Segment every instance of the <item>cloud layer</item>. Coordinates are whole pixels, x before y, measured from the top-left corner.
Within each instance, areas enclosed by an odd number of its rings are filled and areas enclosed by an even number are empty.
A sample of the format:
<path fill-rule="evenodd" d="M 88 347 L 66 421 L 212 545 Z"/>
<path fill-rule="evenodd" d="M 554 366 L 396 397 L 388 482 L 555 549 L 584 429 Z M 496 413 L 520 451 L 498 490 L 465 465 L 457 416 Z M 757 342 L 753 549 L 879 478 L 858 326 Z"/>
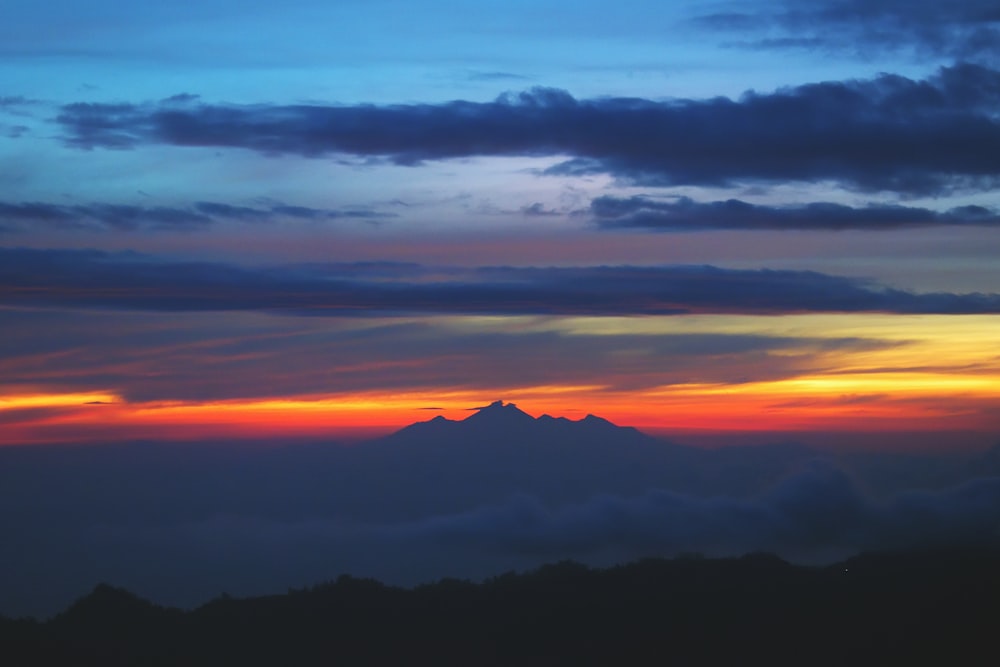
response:
<path fill-rule="evenodd" d="M 782 206 L 757 205 L 736 199 L 710 202 L 698 202 L 686 197 L 677 197 L 667 201 L 641 196 L 624 197 L 602 196 L 591 201 L 590 212 L 600 226 L 607 228 L 631 228 L 661 231 L 693 231 L 717 229 L 746 230 L 864 230 L 879 231 L 928 226 L 1000 226 L 1000 214 L 981 206 L 963 206 L 940 212 L 925 208 L 896 205 L 874 205 L 855 207 L 827 202 Z"/>
<path fill-rule="evenodd" d="M 1000 179 L 1000 127 L 995 110 L 1000 99 L 1000 72 L 979 65 L 962 64 L 944 68 L 924 81 L 886 74 L 874 79 L 826 82 L 782 89 L 771 93 L 748 92 L 738 100 L 724 98 L 657 101 L 631 98 L 576 99 L 562 90 L 540 89 L 502 96 L 492 103 L 454 102 L 439 104 L 376 106 L 157 104 L 67 104 L 58 116 L 68 145 L 83 148 L 133 148 L 145 144 L 244 148 L 267 154 L 294 154 L 312 157 L 340 154 L 387 158 L 398 164 L 413 165 L 428 160 L 481 156 L 570 156 L 548 172 L 560 174 L 608 173 L 645 185 L 722 185 L 740 181 L 833 181 L 865 191 L 889 190 L 910 195 L 942 194 L 957 189 L 989 189 Z"/>
<path fill-rule="evenodd" d="M 752 497 L 702 496 L 650 488 L 631 495 L 597 494 L 575 503 L 552 505 L 529 495 L 513 493 L 507 500 L 454 513 L 430 515 L 388 524 L 317 516 L 280 517 L 275 512 L 247 513 L 216 511 L 196 520 L 155 520 L 119 507 L 88 506 L 71 511 L 65 523 L 37 525 L 26 519 L 8 522 L 0 552 L 8 566 L 0 576 L 5 613 L 51 614 L 102 580 L 124 586 L 162 603 L 193 607 L 224 591 L 237 595 L 265 594 L 331 579 L 342 573 L 376 577 L 393 584 L 412 585 L 446 576 L 479 578 L 567 558 L 598 564 L 696 551 L 712 555 L 735 555 L 764 549 L 796 561 L 827 562 L 864 550 L 936 545 L 997 543 L 1000 523 L 1000 478 L 985 477 L 933 491 L 908 491 L 877 501 L 861 493 L 844 470 L 819 462 Z M 64 553 L 75 554 L 70 568 L 64 560 Z M 129 469 L 119 464 L 111 478 Z"/>
<path fill-rule="evenodd" d="M 597 496 L 581 504 L 551 510 L 530 497 L 516 497 L 507 503 L 463 514 L 429 519 L 404 528 L 404 534 L 431 535 L 437 540 L 547 556 L 600 552 L 612 545 L 633 554 L 670 552 L 687 548 L 715 553 L 739 553 L 762 550 L 801 555 L 810 551 L 902 548 L 918 544 L 968 542 L 1000 539 L 1000 478 L 982 478 L 936 492 L 905 492 L 883 503 L 873 502 L 858 491 L 847 474 L 827 464 L 816 464 L 810 469 L 786 479 L 758 498 L 704 498 L 655 489 L 630 498 L 607 495 Z"/>
<path fill-rule="evenodd" d="M 860 280 L 805 271 L 723 269 L 709 266 L 516 268 L 438 269 L 416 265 L 377 263 L 306 265 L 254 268 L 218 263 L 169 261 L 135 253 L 56 250 L 0 249 L 0 302 L 9 305 L 45 305 L 167 311 L 268 310 L 294 314 L 336 316 L 376 312 L 611 315 L 709 313 L 874 312 L 941 314 L 1000 313 L 1000 294 L 912 293 Z"/>

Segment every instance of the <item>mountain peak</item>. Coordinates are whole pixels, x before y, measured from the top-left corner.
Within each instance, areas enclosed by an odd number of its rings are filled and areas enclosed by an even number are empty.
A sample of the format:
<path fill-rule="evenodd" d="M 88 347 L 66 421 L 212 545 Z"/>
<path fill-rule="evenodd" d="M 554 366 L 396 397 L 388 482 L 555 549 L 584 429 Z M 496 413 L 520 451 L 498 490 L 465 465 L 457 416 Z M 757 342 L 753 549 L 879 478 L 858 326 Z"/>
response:
<path fill-rule="evenodd" d="M 482 422 L 510 424 L 535 422 L 535 418 L 521 410 L 512 402 L 506 404 L 501 400 L 496 400 L 488 405 L 477 408 L 475 413 L 466 418 L 463 422 L 471 422 L 478 423 Z"/>
<path fill-rule="evenodd" d="M 474 409 L 478 412 L 503 410 L 520 412 L 526 414 L 517 407 L 515 403 L 511 402 L 506 403 L 502 400 L 496 400 L 486 406 L 482 406 Z"/>
<path fill-rule="evenodd" d="M 613 424 L 608 420 L 598 416 L 592 414 L 588 414 L 580 421 L 584 423 L 603 424 Z"/>
<path fill-rule="evenodd" d="M 73 603 L 69 608 L 57 617 L 58 623 L 74 623 L 85 622 L 92 626 L 101 626 L 122 625 L 136 622 L 151 615 L 162 613 L 162 608 L 124 589 L 102 583 L 97 585 L 91 593 Z"/>

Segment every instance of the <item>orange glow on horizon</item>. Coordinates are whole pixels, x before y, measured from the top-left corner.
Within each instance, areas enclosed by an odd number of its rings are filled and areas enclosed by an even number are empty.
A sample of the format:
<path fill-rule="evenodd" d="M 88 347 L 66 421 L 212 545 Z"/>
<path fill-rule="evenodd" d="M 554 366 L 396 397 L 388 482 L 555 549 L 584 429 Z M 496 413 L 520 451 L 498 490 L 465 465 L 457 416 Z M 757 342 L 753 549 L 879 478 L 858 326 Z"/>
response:
<path fill-rule="evenodd" d="M 115 394 L 104 392 L 90 392 L 88 393 L 44 394 L 0 395 L 0 411 L 39 408 L 47 408 L 76 406 L 90 404 L 106 404 L 118 402 L 122 399 Z"/>
<path fill-rule="evenodd" d="M 958 431 L 1000 435 L 1000 361 L 994 344 L 1000 321 L 996 316 L 801 315 L 767 318 L 734 315 L 655 318 L 519 317 L 440 317 L 434 323 L 443 329 L 473 333 L 508 329 L 565 336 L 644 336 L 621 351 L 621 376 L 585 377 L 589 382 L 519 386 L 447 386 L 217 400 L 132 402 L 108 387 L 62 392 L 45 390 L 45 386 L 9 387 L 0 393 L 0 444 L 82 441 L 317 438 L 356 440 L 380 435 L 439 414 L 451 419 L 464 419 L 471 409 L 498 399 L 514 402 L 531 415 L 547 414 L 577 419 L 591 412 L 619 424 L 654 432 L 827 432 Z M 807 342 L 755 356 L 707 358 L 705 368 L 683 369 L 678 375 L 692 380 L 668 383 L 655 363 L 644 365 L 644 341 L 677 334 L 691 337 L 723 333 Z M 434 373 L 433 358 L 409 365 Z M 871 345 L 840 345 L 837 341 L 872 341 Z M 356 361 L 331 370 L 359 367 Z"/>
<path fill-rule="evenodd" d="M 137 439 L 165 440 L 295 438 L 363 439 L 388 433 L 410 423 L 441 415 L 453 420 L 465 419 L 473 409 L 499 398 L 517 403 L 525 412 L 579 419 L 591 411 L 616 423 L 653 431 L 888 431 L 918 428 L 924 430 L 988 430 L 997 426 L 989 421 L 989 408 L 1000 400 L 1000 377 L 896 377 L 891 374 L 808 377 L 731 385 L 675 385 L 637 392 L 614 392 L 598 386 L 532 387 L 498 389 L 490 394 L 480 390 L 446 389 L 432 391 L 273 398 L 203 402 L 129 403 L 106 393 L 17 396 L 0 398 L 0 414 L 24 409 L 27 413 L 23 421 L 14 420 L 4 432 L 0 444 Z M 958 393 L 941 399 L 942 387 Z"/>

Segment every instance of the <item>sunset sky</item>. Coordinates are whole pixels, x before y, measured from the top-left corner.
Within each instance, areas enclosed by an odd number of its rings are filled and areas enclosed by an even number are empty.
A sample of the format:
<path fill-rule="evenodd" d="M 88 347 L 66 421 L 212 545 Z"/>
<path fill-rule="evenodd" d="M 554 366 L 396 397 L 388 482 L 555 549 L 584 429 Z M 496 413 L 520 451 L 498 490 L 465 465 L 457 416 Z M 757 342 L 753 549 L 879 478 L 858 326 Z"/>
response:
<path fill-rule="evenodd" d="M 194 4 L 6 0 L 0 30 L 0 444 L 161 439 L 358 439 L 441 414 L 455 419 L 495 399 L 514 401 L 531 415 L 600 416 L 685 442 L 732 436 L 953 447 L 995 445 L 1000 429 L 1000 10 L 990 1 L 856 0 L 709 2 L 294 0 L 204 0 Z"/>

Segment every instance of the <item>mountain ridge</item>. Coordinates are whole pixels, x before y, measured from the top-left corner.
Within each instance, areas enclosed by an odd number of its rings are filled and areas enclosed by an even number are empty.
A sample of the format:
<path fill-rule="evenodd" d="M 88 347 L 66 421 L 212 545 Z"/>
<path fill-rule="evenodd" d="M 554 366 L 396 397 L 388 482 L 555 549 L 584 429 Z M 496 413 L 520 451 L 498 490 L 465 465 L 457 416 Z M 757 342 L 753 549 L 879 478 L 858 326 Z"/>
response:
<path fill-rule="evenodd" d="M 763 655 L 773 664 L 841 664 L 861 661 L 865 664 L 985 664 L 995 642 L 995 598 L 1000 589 L 997 546 L 869 552 L 823 567 L 800 567 L 772 554 L 758 552 L 730 558 L 708 558 L 693 554 L 670 559 L 647 558 L 598 569 L 569 559 L 473 581 L 453 578 L 406 588 L 348 575 L 283 594 L 230 598 L 226 594 L 185 610 L 163 606 L 104 583 L 49 621 L 0 618 L 0 645 L 11 664 L 318 665 L 339 661 L 351 664 L 405 664 L 417 656 L 435 664 L 531 664 L 540 654 L 559 664 L 664 664 L 728 664 Z M 955 591 L 963 591 L 961 604 L 955 605 Z"/>

